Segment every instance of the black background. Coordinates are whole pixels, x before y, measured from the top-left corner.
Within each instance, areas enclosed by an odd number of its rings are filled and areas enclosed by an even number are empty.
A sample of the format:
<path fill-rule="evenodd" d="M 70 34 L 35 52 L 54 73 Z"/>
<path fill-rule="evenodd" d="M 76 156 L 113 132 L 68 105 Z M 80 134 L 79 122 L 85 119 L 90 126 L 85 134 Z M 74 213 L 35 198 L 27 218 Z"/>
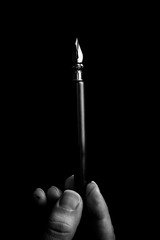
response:
<path fill-rule="evenodd" d="M 19 231 L 26 232 L 30 234 L 35 217 L 34 206 L 32 194 L 36 187 L 41 187 L 46 191 L 52 184 L 62 188 L 66 177 L 73 174 L 74 152 L 73 146 L 75 122 L 73 120 L 73 110 L 72 85 L 72 50 L 77 36 L 84 56 L 84 76 L 86 95 L 86 120 L 87 142 L 87 155 L 89 179 L 97 182 L 108 204 L 116 234 L 124 236 L 127 227 L 128 232 L 134 231 L 135 227 L 131 222 L 137 216 L 136 206 L 141 207 L 140 193 L 145 187 L 143 175 L 152 150 L 149 138 L 151 129 L 147 127 L 151 118 L 151 93 L 149 77 L 150 71 L 146 64 L 149 53 L 147 32 L 148 24 L 147 19 L 141 15 L 142 11 L 129 6 L 108 5 L 103 9 L 88 8 L 84 5 L 74 9 L 65 7 L 35 6 L 27 6 L 14 6 L 14 12 L 11 5 L 5 8 L 4 20 L 3 46 L 4 56 L 3 61 L 4 69 L 2 92 L 2 119 L 4 123 L 2 127 L 4 134 L 2 148 L 4 152 L 2 159 L 4 166 L 2 170 L 5 174 L 6 189 L 10 196 L 8 205 L 9 213 L 12 208 L 11 202 L 15 199 L 15 206 L 16 214 L 10 216 L 16 224 L 15 233 L 19 235 Z M 23 212 L 26 217 L 23 221 Z"/>

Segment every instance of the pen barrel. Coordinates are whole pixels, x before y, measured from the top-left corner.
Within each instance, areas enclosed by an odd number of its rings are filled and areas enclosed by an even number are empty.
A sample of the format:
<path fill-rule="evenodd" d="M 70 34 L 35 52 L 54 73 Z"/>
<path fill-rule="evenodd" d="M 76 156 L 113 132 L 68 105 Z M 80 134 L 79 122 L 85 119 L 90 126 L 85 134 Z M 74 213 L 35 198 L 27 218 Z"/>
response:
<path fill-rule="evenodd" d="M 80 193 L 82 195 L 84 194 L 86 182 L 86 140 L 85 121 L 85 101 L 84 86 L 84 82 L 82 81 L 77 81 L 76 83 L 75 81 L 76 87 L 76 95 L 77 115 L 77 132 L 78 142 L 77 140 L 78 148 L 78 155 L 76 160 L 75 177 L 75 185 L 76 191 Z"/>

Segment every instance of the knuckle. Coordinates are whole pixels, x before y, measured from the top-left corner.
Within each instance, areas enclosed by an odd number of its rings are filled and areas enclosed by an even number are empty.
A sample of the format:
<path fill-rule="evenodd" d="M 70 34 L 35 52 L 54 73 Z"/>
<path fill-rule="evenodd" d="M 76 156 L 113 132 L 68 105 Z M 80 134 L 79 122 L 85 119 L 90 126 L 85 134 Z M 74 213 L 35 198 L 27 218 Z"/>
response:
<path fill-rule="evenodd" d="M 67 235 L 72 235 L 73 231 L 73 227 L 67 223 L 65 222 L 58 221 L 52 220 L 51 221 L 50 219 L 49 224 L 47 231 L 47 235 L 57 238 L 62 237 L 60 236 L 65 237 L 66 235 L 69 236 Z"/>

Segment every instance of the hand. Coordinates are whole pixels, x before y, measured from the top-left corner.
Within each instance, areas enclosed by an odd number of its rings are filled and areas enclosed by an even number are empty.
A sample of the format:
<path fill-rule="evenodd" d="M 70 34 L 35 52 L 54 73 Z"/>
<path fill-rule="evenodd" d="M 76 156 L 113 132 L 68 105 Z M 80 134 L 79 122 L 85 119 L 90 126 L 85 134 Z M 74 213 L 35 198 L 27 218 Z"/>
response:
<path fill-rule="evenodd" d="M 78 193 L 74 191 L 74 176 L 70 176 L 72 177 L 67 178 L 65 182 L 65 190 L 63 193 L 61 190 L 54 186 L 48 189 L 46 194 L 42 189 L 38 188 L 35 190 L 34 194 L 37 204 L 43 206 L 52 205 L 52 209 L 50 215 L 46 232 L 43 240 L 71 240 L 74 236 L 81 219 L 83 207 L 83 201 L 81 197 Z M 92 182 L 87 185 L 86 190 L 86 203 L 88 211 L 92 219 L 94 224 L 94 228 L 96 231 L 98 240 L 114 240 L 115 238 L 113 229 L 109 213 L 108 208 L 104 199 L 96 183 L 92 181 Z"/>

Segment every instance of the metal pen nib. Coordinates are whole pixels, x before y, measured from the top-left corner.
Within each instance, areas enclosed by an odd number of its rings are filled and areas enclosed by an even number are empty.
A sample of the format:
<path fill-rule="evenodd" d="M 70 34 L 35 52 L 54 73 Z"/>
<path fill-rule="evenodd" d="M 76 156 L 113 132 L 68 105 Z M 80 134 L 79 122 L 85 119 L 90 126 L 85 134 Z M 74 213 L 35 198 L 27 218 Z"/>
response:
<path fill-rule="evenodd" d="M 83 63 L 82 65 L 83 58 L 83 54 L 79 44 L 78 38 L 76 38 L 75 45 L 72 57 L 73 61 L 73 62 L 75 65 L 73 67 L 75 71 L 73 76 L 73 80 L 78 81 L 82 81 L 82 73 Z"/>
<path fill-rule="evenodd" d="M 75 45 L 75 49 L 74 56 L 72 56 L 76 58 L 72 60 L 76 61 L 74 62 L 77 63 L 82 63 L 83 59 L 83 54 L 80 47 L 79 43 L 78 38 L 76 38 Z"/>

